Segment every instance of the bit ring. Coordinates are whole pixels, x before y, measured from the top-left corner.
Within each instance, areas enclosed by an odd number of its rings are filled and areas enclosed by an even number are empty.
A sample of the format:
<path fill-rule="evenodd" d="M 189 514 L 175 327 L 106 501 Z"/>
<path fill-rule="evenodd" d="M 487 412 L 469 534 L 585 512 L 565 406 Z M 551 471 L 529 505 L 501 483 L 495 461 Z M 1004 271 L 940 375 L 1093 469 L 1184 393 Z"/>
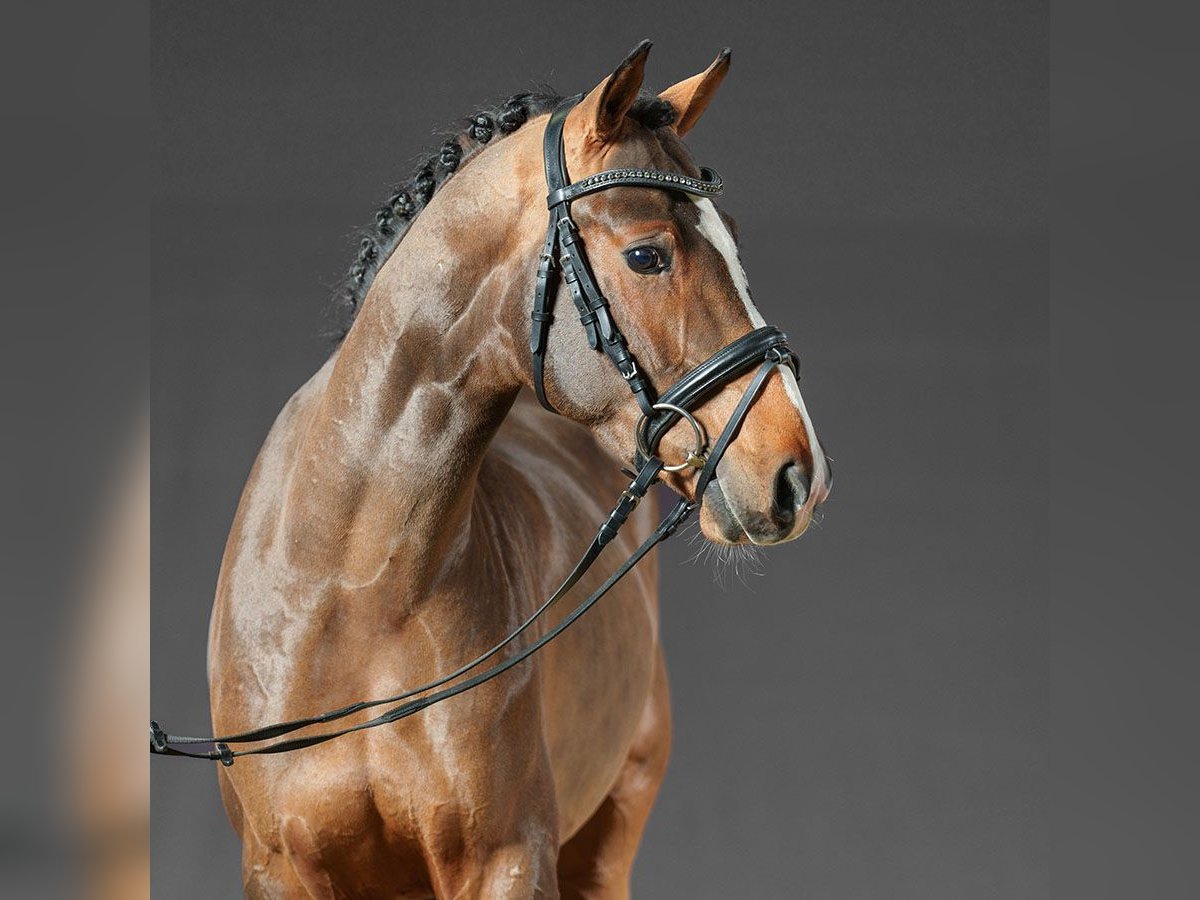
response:
<path fill-rule="evenodd" d="M 707 461 L 705 454 L 707 443 L 707 439 L 704 429 L 691 413 L 685 409 L 674 404 L 658 402 L 652 405 L 652 409 L 673 412 L 689 423 L 695 435 L 695 448 L 689 452 L 686 460 L 681 463 L 663 466 L 663 472 L 679 472 L 689 468 L 702 469 Z M 655 454 L 646 446 L 644 438 L 645 432 L 643 426 L 647 418 L 644 413 L 635 430 L 638 449 L 646 458 Z"/>

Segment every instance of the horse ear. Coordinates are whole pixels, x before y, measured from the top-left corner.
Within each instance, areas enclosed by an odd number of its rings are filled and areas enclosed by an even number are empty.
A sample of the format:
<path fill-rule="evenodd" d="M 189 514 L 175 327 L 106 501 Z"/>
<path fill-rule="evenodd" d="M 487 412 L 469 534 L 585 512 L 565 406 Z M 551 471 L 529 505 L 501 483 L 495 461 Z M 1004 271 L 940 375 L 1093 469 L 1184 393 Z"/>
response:
<path fill-rule="evenodd" d="M 588 138 L 599 144 L 609 143 L 616 137 L 623 123 L 625 115 L 637 98 L 643 80 L 645 63 L 652 44 L 649 40 L 643 40 L 607 78 L 588 93 L 577 108 L 578 120 Z"/>
<path fill-rule="evenodd" d="M 705 110 L 729 70 L 731 59 L 731 50 L 727 48 L 721 52 L 713 63 L 703 72 L 676 84 L 661 93 L 660 98 L 668 102 L 675 108 L 677 116 L 673 126 L 676 133 L 682 136 L 691 130 Z"/>

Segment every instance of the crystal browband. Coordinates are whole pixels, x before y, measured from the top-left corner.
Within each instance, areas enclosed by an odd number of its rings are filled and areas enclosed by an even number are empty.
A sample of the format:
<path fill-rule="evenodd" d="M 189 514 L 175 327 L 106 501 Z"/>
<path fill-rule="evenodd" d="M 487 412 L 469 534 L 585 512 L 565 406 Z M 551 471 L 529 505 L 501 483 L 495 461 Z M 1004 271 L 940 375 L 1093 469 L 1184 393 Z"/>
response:
<path fill-rule="evenodd" d="M 547 205 L 551 207 L 563 202 L 569 202 L 580 196 L 615 186 L 640 186 L 672 189 L 702 196 L 715 196 L 723 190 L 723 183 L 718 173 L 703 166 L 700 179 L 677 173 L 646 169 L 627 168 L 606 170 L 584 178 L 568 186 L 552 192 L 547 196 Z"/>

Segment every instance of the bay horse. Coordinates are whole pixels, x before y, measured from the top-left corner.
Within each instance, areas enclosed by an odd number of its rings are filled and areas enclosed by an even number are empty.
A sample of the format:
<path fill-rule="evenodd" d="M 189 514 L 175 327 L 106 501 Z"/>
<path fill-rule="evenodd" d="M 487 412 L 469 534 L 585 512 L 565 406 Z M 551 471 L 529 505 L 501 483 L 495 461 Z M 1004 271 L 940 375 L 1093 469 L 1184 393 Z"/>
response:
<path fill-rule="evenodd" d="M 544 389 L 558 416 L 532 403 L 529 304 L 546 224 L 542 142 L 554 96 L 527 93 L 475 118 L 382 207 L 347 282 L 352 321 L 329 361 L 284 405 L 253 466 L 228 537 L 211 622 L 208 657 L 213 726 L 222 734 L 418 684 L 451 670 L 512 630 L 554 589 L 622 489 L 640 411 L 620 376 L 593 351 L 569 315 L 550 324 Z M 488 683 L 397 724 L 351 735 L 296 753 L 255 757 L 217 772 L 225 809 L 243 844 L 242 877 L 247 898 L 424 898 L 626 897 L 637 846 L 667 764 L 670 736 L 668 686 L 658 634 L 657 566 L 652 555 L 573 628 L 535 657 Z M 706 197 L 620 186 L 579 200 L 574 213 L 596 276 L 646 376 L 665 385 L 763 321 L 751 299 L 730 220 Z M 791 370 L 779 366 L 767 380 L 705 491 L 699 527 L 716 544 L 777 544 L 801 535 L 830 488 L 829 468 Z M 655 96 L 640 93 L 649 43 L 644 42 L 569 112 L 561 140 L 574 177 L 623 166 L 699 174 L 681 139 L 699 120 L 730 66 L 728 51 L 703 72 Z M 710 433 L 720 432 L 746 387 L 747 374 L 702 403 L 695 416 Z M 628 554 L 656 525 L 649 501 L 635 510 L 613 553 Z M 681 422 L 662 439 L 669 452 L 686 456 L 689 434 Z M 695 471 L 663 474 L 670 489 L 689 498 Z M 589 571 L 579 589 L 593 591 L 604 576 Z"/>

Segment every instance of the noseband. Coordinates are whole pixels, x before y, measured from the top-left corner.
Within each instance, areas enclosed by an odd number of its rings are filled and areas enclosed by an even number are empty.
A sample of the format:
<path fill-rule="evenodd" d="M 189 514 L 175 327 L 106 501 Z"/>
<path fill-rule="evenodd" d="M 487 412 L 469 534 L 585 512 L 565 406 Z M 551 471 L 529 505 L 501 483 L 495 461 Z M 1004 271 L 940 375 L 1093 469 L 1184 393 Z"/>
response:
<path fill-rule="evenodd" d="M 544 140 L 544 161 L 548 190 L 549 226 L 537 273 L 530 342 L 534 390 L 541 405 L 556 413 L 545 393 L 544 366 L 559 271 L 573 300 L 591 348 L 606 355 L 628 385 L 642 413 L 635 434 L 637 472 L 565 581 L 528 619 L 496 645 L 454 671 L 419 687 L 389 697 L 359 702 L 315 716 L 283 722 L 227 736 L 198 738 L 167 734 L 154 720 L 150 724 L 150 750 L 156 754 L 217 760 L 230 767 L 236 757 L 286 752 L 312 746 L 350 733 L 392 723 L 489 681 L 533 655 L 583 615 L 653 548 L 671 535 L 699 506 L 721 460 L 771 373 L 780 365 L 797 370 L 785 333 L 771 326 L 762 326 L 726 345 L 659 394 L 637 364 L 592 273 L 578 228 L 569 213 L 572 200 L 613 187 L 655 188 L 711 198 L 722 191 L 723 183 L 713 170 L 702 168 L 700 179 L 674 172 L 629 168 L 606 170 L 571 184 L 566 170 L 563 131 L 568 112 L 582 99 L 582 95 L 564 100 L 549 117 Z M 600 587 L 554 627 L 510 657 L 462 681 L 450 684 L 507 648 L 582 578 L 607 544 L 612 541 L 662 472 L 690 469 L 698 469 L 693 499 L 680 498 L 652 533 Z M 752 370 L 754 375 L 716 441 L 709 447 L 705 431 L 691 413 L 724 387 Z M 693 431 L 694 446 L 683 461 L 669 465 L 657 455 L 660 441 L 671 427 L 683 419 Z M 390 704 L 398 704 L 376 717 L 336 730 L 284 740 L 275 739 L 310 726 L 337 721 L 360 711 Z M 275 741 L 261 746 L 234 751 L 230 746 Z"/>

